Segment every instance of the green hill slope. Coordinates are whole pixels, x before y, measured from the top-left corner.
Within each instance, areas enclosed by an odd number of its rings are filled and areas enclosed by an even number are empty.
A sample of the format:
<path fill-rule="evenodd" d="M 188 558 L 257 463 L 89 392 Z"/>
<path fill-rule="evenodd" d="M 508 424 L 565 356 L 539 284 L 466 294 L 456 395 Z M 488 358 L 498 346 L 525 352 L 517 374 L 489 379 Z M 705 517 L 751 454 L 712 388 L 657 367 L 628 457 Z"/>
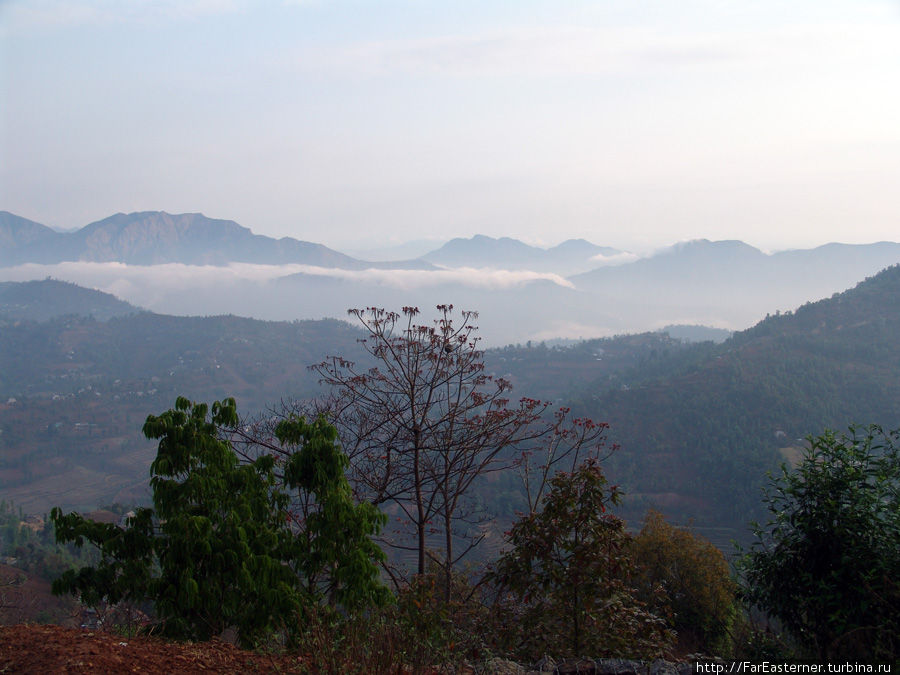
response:
<path fill-rule="evenodd" d="M 892 428 L 900 422 L 900 266 L 894 266 L 832 298 L 803 306 L 792 313 L 770 316 L 751 329 L 738 333 L 720 345 L 698 345 L 661 358 L 650 359 L 612 379 L 597 380 L 580 395 L 580 409 L 612 425 L 612 439 L 623 446 L 610 465 L 631 496 L 629 507 L 635 515 L 654 504 L 676 517 L 694 519 L 698 525 L 727 525 L 741 531 L 747 521 L 759 515 L 759 498 L 766 471 L 793 457 L 803 438 L 827 427 L 842 429 L 853 423 L 879 423 Z"/>
<path fill-rule="evenodd" d="M 178 395 L 205 402 L 234 395 L 243 414 L 263 411 L 284 397 L 306 397 L 317 391 L 317 383 L 306 367 L 335 351 L 353 356 L 359 331 L 340 321 L 265 322 L 235 317 L 173 317 L 144 312 L 103 322 L 72 315 L 41 322 L 14 320 L 0 316 L 0 496 L 32 512 L 44 512 L 55 504 L 68 508 L 90 508 L 115 501 L 129 503 L 144 498 L 154 447 L 139 432 L 148 414 L 157 414 L 171 407 Z"/>
<path fill-rule="evenodd" d="M 515 395 L 548 399 L 611 425 L 610 439 L 622 447 L 607 464 L 611 475 L 626 490 L 626 516 L 635 525 L 650 505 L 679 520 L 691 519 L 719 544 L 746 533 L 746 522 L 760 515 L 760 491 L 767 471 L 794 457 L 804 437 L 830 427 L 842 429 L 853 423 L 878 422 L 889 428 L 900 424 L 900 267 L 896 265 L 838 295 L 767 319 L 721 343 L 686 344 L 658 332 L 596 340 L 561 349 L 536 345 L 490 350 L 486 355 L 487 372 L 512 380 Z M 235 395 L 242 412 L 261 410 L 283 398 L 311 395 L 317 386 L 306 367 L 330 354 L 358 358 L 357 331 L 341 321 L 268 322 L 232 317 L 178 317 L 141 313 L 103 321 L 68 315 L 39 323 L 0 317 L 0 496 L 37 511 L 57 503 L 70 508 L 132 498 L 144 488 L 153 448 L 139 437 L 145 415 L 167 409 L 179 393 L 200 401 Z M 483 499 L 497 501 L 496 485 Z"/>
<path fill-rule="evenodd" d="M 0 315 L 13 319 L 22 319 L 34 321 L 44 321 L 58 316 L 67 315 L 91 316 L 98 320 L 104 321 L 112 317 L 138 313 L 139 309 L 107 293 L 82 287 L 75 284 L 48 278 L 40 281 L 14 282 L 0 282 Z"/>

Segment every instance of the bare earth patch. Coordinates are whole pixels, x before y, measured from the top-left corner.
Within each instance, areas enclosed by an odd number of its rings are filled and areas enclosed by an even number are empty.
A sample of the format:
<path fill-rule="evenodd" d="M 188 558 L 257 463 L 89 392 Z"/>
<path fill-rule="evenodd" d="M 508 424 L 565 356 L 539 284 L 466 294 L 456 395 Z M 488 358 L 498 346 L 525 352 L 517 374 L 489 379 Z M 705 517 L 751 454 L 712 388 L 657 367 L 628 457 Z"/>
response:
<path fill-rule="evenodd" d="M 61 673 L 139 673 L 151 675 L 164 675 L 208 673 L 236 674 L 241 673 L 310 673 L 308 662 L 304 668 L 304 659 L 295 655 L 266 655 L 242 650 L 228 643 L 216 640 L 204 643 L 176 643 L 150 637 L 127 638 L 106 633 L 46 625 L 30 625 L 0 626 L 0 673 L 46 674 Z"/>

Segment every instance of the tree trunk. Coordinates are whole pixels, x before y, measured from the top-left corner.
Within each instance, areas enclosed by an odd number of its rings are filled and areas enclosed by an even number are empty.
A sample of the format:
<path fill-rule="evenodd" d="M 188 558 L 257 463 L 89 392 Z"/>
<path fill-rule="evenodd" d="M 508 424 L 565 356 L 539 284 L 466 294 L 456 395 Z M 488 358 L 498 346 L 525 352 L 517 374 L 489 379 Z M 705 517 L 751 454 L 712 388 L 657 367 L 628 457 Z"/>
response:
<path fill-rule="evenodd" d="M 419 576 L 424 575 L 425 571 L 426 533 L 424 529 L 426 528 L 422 489 L 422 473 L 420 463 L 420 431 L 417 425 L 414 429 L 414 491 L 417 513 L 418 561 L 418 567 L 417 572 Z"/>
<path fill-rule="evenodd" d="M 445 602 L 449 603 L 451 599 L 452 571 L 453 558 L 452 529 L 451 531 L 452 519 L 452 513 L 448 504 L 445 508 L 444 518 L 446 555 L 444 563 L 445 579 L 445 584 L 444 592 Z"/>

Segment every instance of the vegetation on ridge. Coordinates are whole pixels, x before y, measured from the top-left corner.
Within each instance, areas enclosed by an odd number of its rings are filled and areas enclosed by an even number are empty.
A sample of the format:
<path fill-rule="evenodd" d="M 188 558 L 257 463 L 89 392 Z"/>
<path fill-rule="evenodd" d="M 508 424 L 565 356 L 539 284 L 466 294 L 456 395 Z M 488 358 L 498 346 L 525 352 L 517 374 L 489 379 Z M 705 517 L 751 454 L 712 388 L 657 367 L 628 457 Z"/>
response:
<path fill-rule="evenodd" d="M 747 522 L 763 517 L 759 494 L 766 472 L 775 470 L 782 461 L 796 456 L 806 437 L 825 428 L 843 428 L 850 424 L 875 422 L 889 429 L 900 425 L 896 401 L 900 399 L 900 351 L 895 335 L 900 334 L 900 266 L 894 266 L 830 299 L 804 305 L 792 313 L 774 315 L 719 345 L 697 344 L 667 354 L 648 350 L 643 363 L 587 386 L 573 409 L 610 423 L 610 440 L 623 448 L 609 462 L 609 472 L 616 481 L 628 486 L 631 495 L 624 503 L 630 518 L 639 517 L 648 508 L 657 508 L 679 521 L 693 520 L 698 527 L 729 527 L 729 535 L 715 542 L 723 546 L 730 538 L 745 539 Z"/>

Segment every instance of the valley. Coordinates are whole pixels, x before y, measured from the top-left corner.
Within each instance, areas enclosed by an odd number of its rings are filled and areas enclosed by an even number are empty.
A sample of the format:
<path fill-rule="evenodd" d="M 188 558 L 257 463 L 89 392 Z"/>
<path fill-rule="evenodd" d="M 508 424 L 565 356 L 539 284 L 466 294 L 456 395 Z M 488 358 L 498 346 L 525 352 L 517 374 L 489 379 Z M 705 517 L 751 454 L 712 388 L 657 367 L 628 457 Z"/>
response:
<path fill-rule="evenodd" d="M 900 354 L 894 337 L 900 329 L 900 267 L 895 266 L 834 297 L 771 316 L 722 342 L 688 343 L 659 332 L 617 336 L 557 346 L 533 342 L 485 351 L 486 372 L 511 380 L 514 395 L 544 399 L 610 425 L 608 440 L 620 447 L 606 462 L 611 478 L 621 484 L 627 496 L 621 511 L 629 522 L 638 524 L 647 508 L 657 508 L 678 522 L 692 522 L 722 547 L 741 535 L 747 522 L 760 516 L 759 497 L 766 473 L 794 455 L 806 436 L 830 427 L 844 430 L 849 424 L 877 422 L 889 428 L 899 423 Z M 104 321 L 73 314 L 42 320 L 0 318 L 0 443 L 2 458 L 0 494 L 30 512 L 44 513 L 52 506 L 86 509 L 113 502 L 130 503 L 146 498 L 147 470 L 155 448 L 139 434 L 144 417 L 169 408 L 178 395 L 205 402 L 233 395 L 247 417 L 278 408 L 280 403 L 323 393 L 307 367 L 333 354 L 364 361 L 358 329 L 342 321 L 267 322 L 235 317 L 176 317 L 136 311 Z M 506 519 L 519 507 L 517 481 L 512 475 L 489 488 L 491 499 L 479 498 L 486 510 Z M 31 287 L 39 298 L 61 282 L 45 281 Z M 112 300 L 94 291 L 87 308 Z"/>

